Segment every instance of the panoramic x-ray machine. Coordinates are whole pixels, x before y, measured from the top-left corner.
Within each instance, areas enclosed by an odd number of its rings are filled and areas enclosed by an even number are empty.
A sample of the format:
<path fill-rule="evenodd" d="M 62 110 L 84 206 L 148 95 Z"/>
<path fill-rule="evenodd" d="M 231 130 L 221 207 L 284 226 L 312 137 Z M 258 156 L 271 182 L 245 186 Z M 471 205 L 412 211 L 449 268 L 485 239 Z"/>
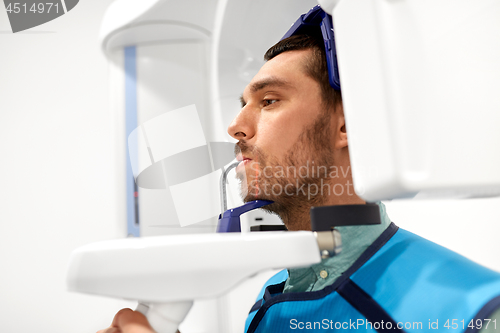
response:
<path fill-rule="evenodd" d="M 333 16 L 333 35 L 324 38 L 326 47 L 338 63 L 337 79 L 341 82 L 355 192 L 368 202 L 397 198 L 456 198 L 500 196 L 500 98 L 500 2 L 493 0 L 345 0 L 335 1 L 321 0 L 319 5 Z M 69 290 L 140 301 L 138 310 L 146 314 L 154 329 L 160 333 L 174 332 L 189 310 L 193 300 L 217 297 L 225 294 L 250 277 L 264 270 L 306 266 L 319 262 L 322 256 L 332 256 L 341 250 L 341 236 L 333 227 L 352 223 L 340 217 L 325 228 L 313 226 L 316 232 L 214 233 L 217 220 L 207 220 L 203 233 L 113 240 L 85 246 L 73 252 L 68 272 Z M 253 53 L 260 48 L 231 49 L 231 45 L 251 43 L 252 31 L 235 38 L 229 35 L 226 27 L 246 27 L 240 6 L 243 2 L 250 15 L 261 2 L 205 1 L 197 26 L 187 21 L 195 15 L 197 7 L 180 9 L 175 19 L 158 19 L 161 9 L 173 5 L 166 1 L 149 1 L 135 10 L 125 1 L 117 1 L 110 10 L 103 26 L 103 46 L 109 57 L 113 49 L 138 44 L 138 39 L 145 38 L 154 44 L 164 39 L 163 31 L 182 40 L 181 47 L 210 50 L 209 65 L 198 62 L 198 67 L 185 75 L 204 73 L 212 87 L 210 91 L 201 91 L 198 105 L 208 105 L 201 117 L 208 143 L 226 141 L 216 137 L 234 105 L 224 99 L 235 85 L 241 88 L 259 68 Z M 280 39 L 300 14 L 309 11 L 302 3 L 275 1 L 288 20 L 267 47 Z M 244 207 L 221 212 L 226 231 L 238 226 L 239 214 L 266 203 L 253 202 Z M 311 23 L 328 30 L 328 26 L 306 15 L 292 29 Z M 257 38 L 260 28 L 267 32 L 266 20 L 252 19 L 256 30 L 253 37 Z M 244 60 L 236 65 L 231 64 L 231 54 Z M 225 193 L 214 205 L 217 210 L 226 199 Z M 312 221 L 325 219 L 312 209 Z M 221 71 L 224 63 L 234 70 L 233 74 Z M 221 178 L 231 170 L 222 162 Z M 330 62 L 330 73 L 335 72 L 335 62 Z M 239 76 L 237 85 L 230 81 L 233 76 Z M 143 49 L 144 54 L 160 51 Z M 323 31 L 325 37 L 330 31 Z"/>

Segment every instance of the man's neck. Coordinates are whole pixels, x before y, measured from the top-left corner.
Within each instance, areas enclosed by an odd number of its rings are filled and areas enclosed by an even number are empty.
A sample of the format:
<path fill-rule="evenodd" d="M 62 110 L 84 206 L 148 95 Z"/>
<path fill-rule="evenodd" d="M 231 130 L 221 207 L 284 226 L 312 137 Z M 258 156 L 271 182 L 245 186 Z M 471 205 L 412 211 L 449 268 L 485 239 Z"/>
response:
<path fill-rule="evenodd" d="M 302 206 L 297 206 L 280 215 L 280 217 L 288 230 L 293 231 L 304 230 L 311 231 L 310 209 L 314 206 L 308 202 L 304 202 Z M 345 191 L 340 195 L 336 195 L 333 191 L 327 196 L 325 196 L 325 200 L 320 204 L 315 206 L 351 205 L 358 204 L 365 204 L 367 203 L 356 194 L 352 188 L 352 193 Z M 350 177 L 344 184 L 336 183 L 331 186 L 331 188 L 342 186 L 346 188 L 350 185 L 352 187 L 352 180 Z"/>

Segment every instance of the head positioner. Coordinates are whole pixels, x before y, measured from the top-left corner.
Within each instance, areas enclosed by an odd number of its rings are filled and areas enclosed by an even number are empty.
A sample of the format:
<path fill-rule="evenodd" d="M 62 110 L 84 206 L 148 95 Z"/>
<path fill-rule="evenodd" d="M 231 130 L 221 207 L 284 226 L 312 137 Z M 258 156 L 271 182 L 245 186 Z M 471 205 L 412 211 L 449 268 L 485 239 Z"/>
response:
<path fill-rule="evenodd" d="M 311 9 L 308 13 L 301 15 L 297 21 L 292 26 L 283 37 L 282 40 L 294 35 L 312 33 L 320 29 L 323 37 L 325 48 L 329 78 L 329 82 L 332 88 L 338 91 L 341 91 L 338 69 L 332 20 L 331 16 L 324 12 L 319 5 L 317 5 Z"/>

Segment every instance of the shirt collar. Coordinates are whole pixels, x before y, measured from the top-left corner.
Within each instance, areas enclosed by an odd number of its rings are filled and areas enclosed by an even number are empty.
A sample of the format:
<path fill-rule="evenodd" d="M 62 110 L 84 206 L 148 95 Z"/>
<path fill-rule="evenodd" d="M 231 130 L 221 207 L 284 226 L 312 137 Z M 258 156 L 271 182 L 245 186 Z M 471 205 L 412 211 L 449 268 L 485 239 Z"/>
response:
<path fill-rule="evenodd" d="M 360 256 L 380 235 L 389 226 L 391 222 L 386 212 L 386 208 L 381 202 L 377 202 L 380 212 L 381 224 L 337 227 L 335 228 L 340 232 L 342 239 L 342 252 L 335 256 L 330 258 L 324 259 L 319 263 L 306 268 L 289 269 L 289 277 L 285 285 L 284 292 L 291 292 L 314 291 L 322 289 L 328 285 L 333 284 L 335 280 L 353 264 Z M 356 209 L 356 205 L 352 205 L 352 209 Z"/>

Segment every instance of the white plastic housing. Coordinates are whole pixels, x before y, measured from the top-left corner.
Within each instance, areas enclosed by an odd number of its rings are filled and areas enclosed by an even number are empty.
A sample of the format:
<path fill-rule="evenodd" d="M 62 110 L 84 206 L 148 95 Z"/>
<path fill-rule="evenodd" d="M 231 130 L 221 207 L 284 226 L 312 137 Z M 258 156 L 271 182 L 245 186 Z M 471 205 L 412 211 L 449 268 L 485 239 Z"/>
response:
<path fill-rule="evenodd" d="M 182 235 L 124 239 L 101 242 L 87 245 L 75 250 L 70 261 L 67 278 L 68 289 L 72 291 L 157 303 L 165 303 L 216 297 L 226 293 L 239 283 L 261 271 L 278 268 L 289 268 L 305 266 L 320 262 L 320 256 L 316 240 L 312 232 L 284 232 L 208 234 Z"/>
<path fill-rule="evenodd" d="M 332 10 L 339 67 L 355 189 L 364 199 L 371 201 L 418 196 L 423 197 L 485 197 L 500 195 L 500 2 L 496 0 L 342 0 Z"/>

